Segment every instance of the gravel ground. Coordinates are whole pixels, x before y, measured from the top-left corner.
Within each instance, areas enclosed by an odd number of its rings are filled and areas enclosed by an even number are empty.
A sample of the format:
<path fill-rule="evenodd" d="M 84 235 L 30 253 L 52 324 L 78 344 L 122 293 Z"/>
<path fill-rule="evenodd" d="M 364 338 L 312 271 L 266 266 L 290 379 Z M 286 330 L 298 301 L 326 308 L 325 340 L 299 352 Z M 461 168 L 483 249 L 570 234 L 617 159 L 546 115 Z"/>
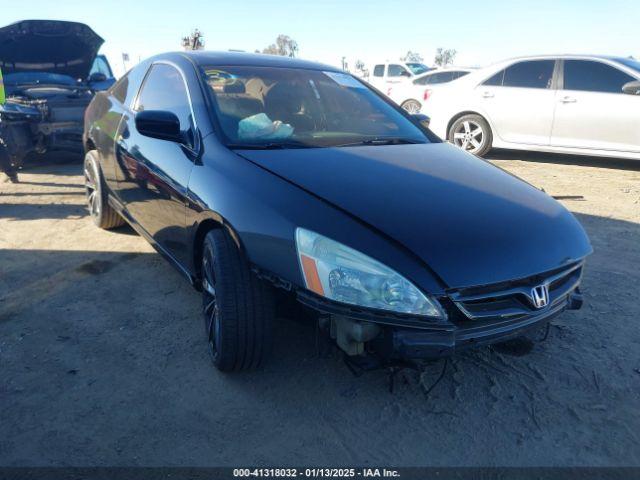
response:
<path fill-rule="evenodd" d="M 441 383 L 426 397 L 421 387 L 438 378 L 442 364 L 431 365 L 424 373 L 402 372 L 391 395 L 383 371 L 354 378 L 337 353 L 317 355 L 313 327 L 302 321 L 278 320 L 274 358 L 262 371 L 232 375 L 220 374 L 211 367 L 206 349 L 197 293 L 143 240 L 126 227 L 110 233 L 96 229 L 86 215 L 79 164 L 53 165 L 25 171 L 20 185 L 0 183 L 0 466 L 131 466 L 345 465 L 446 466 L 640 466 L 640 329 L 640 163 L 506 152 L 494 155 L 491 161 L 561 199 L 586 227 L 595 248 L 584 277 L 586 305 L 580 312 L 567 312 L 553 322 L 548 339 L 540 343 L 540 331 L 527 340 L 461 354 L 452 360 Z"/>

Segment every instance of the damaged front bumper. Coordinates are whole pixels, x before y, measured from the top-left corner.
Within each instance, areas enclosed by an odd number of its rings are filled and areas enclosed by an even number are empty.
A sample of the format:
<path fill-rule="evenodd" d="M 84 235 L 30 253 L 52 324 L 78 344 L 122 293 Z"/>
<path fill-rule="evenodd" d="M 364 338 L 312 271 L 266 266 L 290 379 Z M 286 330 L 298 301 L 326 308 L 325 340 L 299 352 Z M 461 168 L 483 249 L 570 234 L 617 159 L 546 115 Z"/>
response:
<path fill-rule="evenodd" d="M 19 166 L 26 157 L 33 152 L 41 154 L 50 151 L 82 152 L 82 140 L 84 111 L 91 98 L 90 94 L 83 91 L 81 94 L 51 96 L 47 98 L 31 98 L 23 95 L 8 97 L 5 104 L 0 105 L 0 138 L 7 148 L 12 163 Z"/>
<path fill-rule="evenodd" d="M 567 295 L 567 300 L 537 314 L 519 318 L 505 319 L 501 321 L 481 322 L 468 321 L 438 325 L 433 324 L 409 327 L 401 324 L 401 319 L 393 317 L 387 318 L 382 324 L 378 315 L 368 315 L 364 311 L 336 305 L 322 299 L 303 293 L 297 295 L 300 302 L 320 313 L 321 319 L 341 349 L 349 355 L 362 355 L 366 353 L 374 353 L 390 359 L 434 359 L 453 355 L 456 351 L 504 341 L 521 335 L 530 330 L 543 326 L 566 310 L 578 310 L 583 302 L 582 293 L 577 289 Z"/>
<path fill-rule="evenodd" d="M 511 284 L 453 291 L 438 299 L 447 312 L 447 321 L 427 321 L 419 317 L 365 309 L 333 302 L 305 291 L 298 291 L 298 301 L 320 313 L 321 319 L 340 348 L 350 355 L 373 353 L 388 359 L 432 359 L 454 355 L 457 350 L 500 342 L 519 336 L 529 330 L 543 326 L 564 311 L 581 309 L 583 298 L 579 288 L 582 272 L 583 263 L 576 263 L 549 274 L 519 281 Z M 540 281 L 548 287 L 548 305 L 541 308 L 530 306 L 524 299 L 529 289 L 528 284 L 538 285 Z"/>

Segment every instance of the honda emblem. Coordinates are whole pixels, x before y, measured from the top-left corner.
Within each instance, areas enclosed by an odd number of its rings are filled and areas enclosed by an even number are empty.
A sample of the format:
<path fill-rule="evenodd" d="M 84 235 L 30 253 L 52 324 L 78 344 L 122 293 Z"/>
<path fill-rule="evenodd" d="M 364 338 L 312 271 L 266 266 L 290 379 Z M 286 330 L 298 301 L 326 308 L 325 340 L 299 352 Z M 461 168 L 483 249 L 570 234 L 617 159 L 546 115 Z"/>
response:
<path fill-rule="evenodd" d="M 547 285 L 543 284 L 535 287 L 531 291 L 531 299 L 534 307 L 539 309 L 546 307 L 549 303 L 549 290 Z"/>

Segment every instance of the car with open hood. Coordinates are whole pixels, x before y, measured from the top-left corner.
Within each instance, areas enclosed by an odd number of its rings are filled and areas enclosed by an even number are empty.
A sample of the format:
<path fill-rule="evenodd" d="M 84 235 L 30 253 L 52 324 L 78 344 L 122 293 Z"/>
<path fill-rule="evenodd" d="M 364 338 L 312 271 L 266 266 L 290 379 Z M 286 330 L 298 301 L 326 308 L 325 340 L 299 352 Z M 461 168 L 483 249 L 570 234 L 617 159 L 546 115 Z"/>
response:
<path fill-rule="evenodd" d="M 84 136 L 87 200 L 93 221 L 101 228 L 113 228 L 128 222 L 200 291 L 208 344 L 215 366 L 224 371 L 256 367 L 266 358 L 277 306 L 293 298 L 302 304 L 350 359 L 374 358 L 380 362 L 446 356 L 461 348 L 499 341 L 545 323 L 565 310 L 581 307 L 580 283 L 585 259 L 593 250 L 577 218 L 546 193 L 487 162 L 439 140 L 423 123 L 353 76 L 330 66 L 274 56 L 236 53 L 182 52 L 159 55 L 137 65 L 108 91 L 98 93 L 87 110 Z"/>
<path fill-rule="evenodd" d="M 42 153 L 55 150 L 81 153 L 84 111 L 97 91 L 106 89 L 113 84 L 114 78 L 106 58 L 97 54 L 104 40 L 86 25 L 74 22 L 47 20 L 25 20 L 0 28 L 0 69 L 3 75 L 6 101 L 0 108 L 3 124 L 1 136 L 14 162 L 19 164 L 25 156 L 32 152 Z"/>

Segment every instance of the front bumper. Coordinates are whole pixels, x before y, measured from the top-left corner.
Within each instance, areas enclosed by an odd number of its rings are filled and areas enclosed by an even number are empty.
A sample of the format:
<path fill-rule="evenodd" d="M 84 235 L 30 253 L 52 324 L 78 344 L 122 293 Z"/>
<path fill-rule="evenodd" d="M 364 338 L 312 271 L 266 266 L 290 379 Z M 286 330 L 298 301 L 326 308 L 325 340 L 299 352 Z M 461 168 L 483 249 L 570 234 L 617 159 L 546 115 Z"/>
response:
<path fill-rule="evenodd" d="M 460 350 L 504 341 L 521 335 L 527 331 L 543 326 L 565 310 L 578 310 L 584 301 L 577 285 L 559 301 L 535 314 L 489 321 L 477 320 L 453 320 L 447 323 L 417 324 L 415 317 L 389 313 L 367 311 L 366 309 L 337 304 L 303 291 L 298 291 L 298 300 L 302 303 L 324 315 L 336 316 L 350 321 L 357 325 L 367 325 L 374 324 L 380 326 L 380 334 L 369 342 L 367 349 L 388 358 L 403 359 L 432 359 L 450 356 Z"/>
<path fill-rule="evenodd" d="M 511 319 L 484 324 L 468 321 L 455 325 L 454 329 L 448 332 L 410 329 L 395 329 L 390 333 L 391 349 L 395 356 L 402 358 L 437 358 L 453 355 L 456 351 L 468 348 L 500 342 L 519 336 L 530 330 L 537 328 L 546 324 L 565 310 L 576 310 L 580 308 L 583 302 L 581 293 L 576 290 L 568 296 L 567 301 L 556 305 L 536 315 L 518 319 Z"/>

